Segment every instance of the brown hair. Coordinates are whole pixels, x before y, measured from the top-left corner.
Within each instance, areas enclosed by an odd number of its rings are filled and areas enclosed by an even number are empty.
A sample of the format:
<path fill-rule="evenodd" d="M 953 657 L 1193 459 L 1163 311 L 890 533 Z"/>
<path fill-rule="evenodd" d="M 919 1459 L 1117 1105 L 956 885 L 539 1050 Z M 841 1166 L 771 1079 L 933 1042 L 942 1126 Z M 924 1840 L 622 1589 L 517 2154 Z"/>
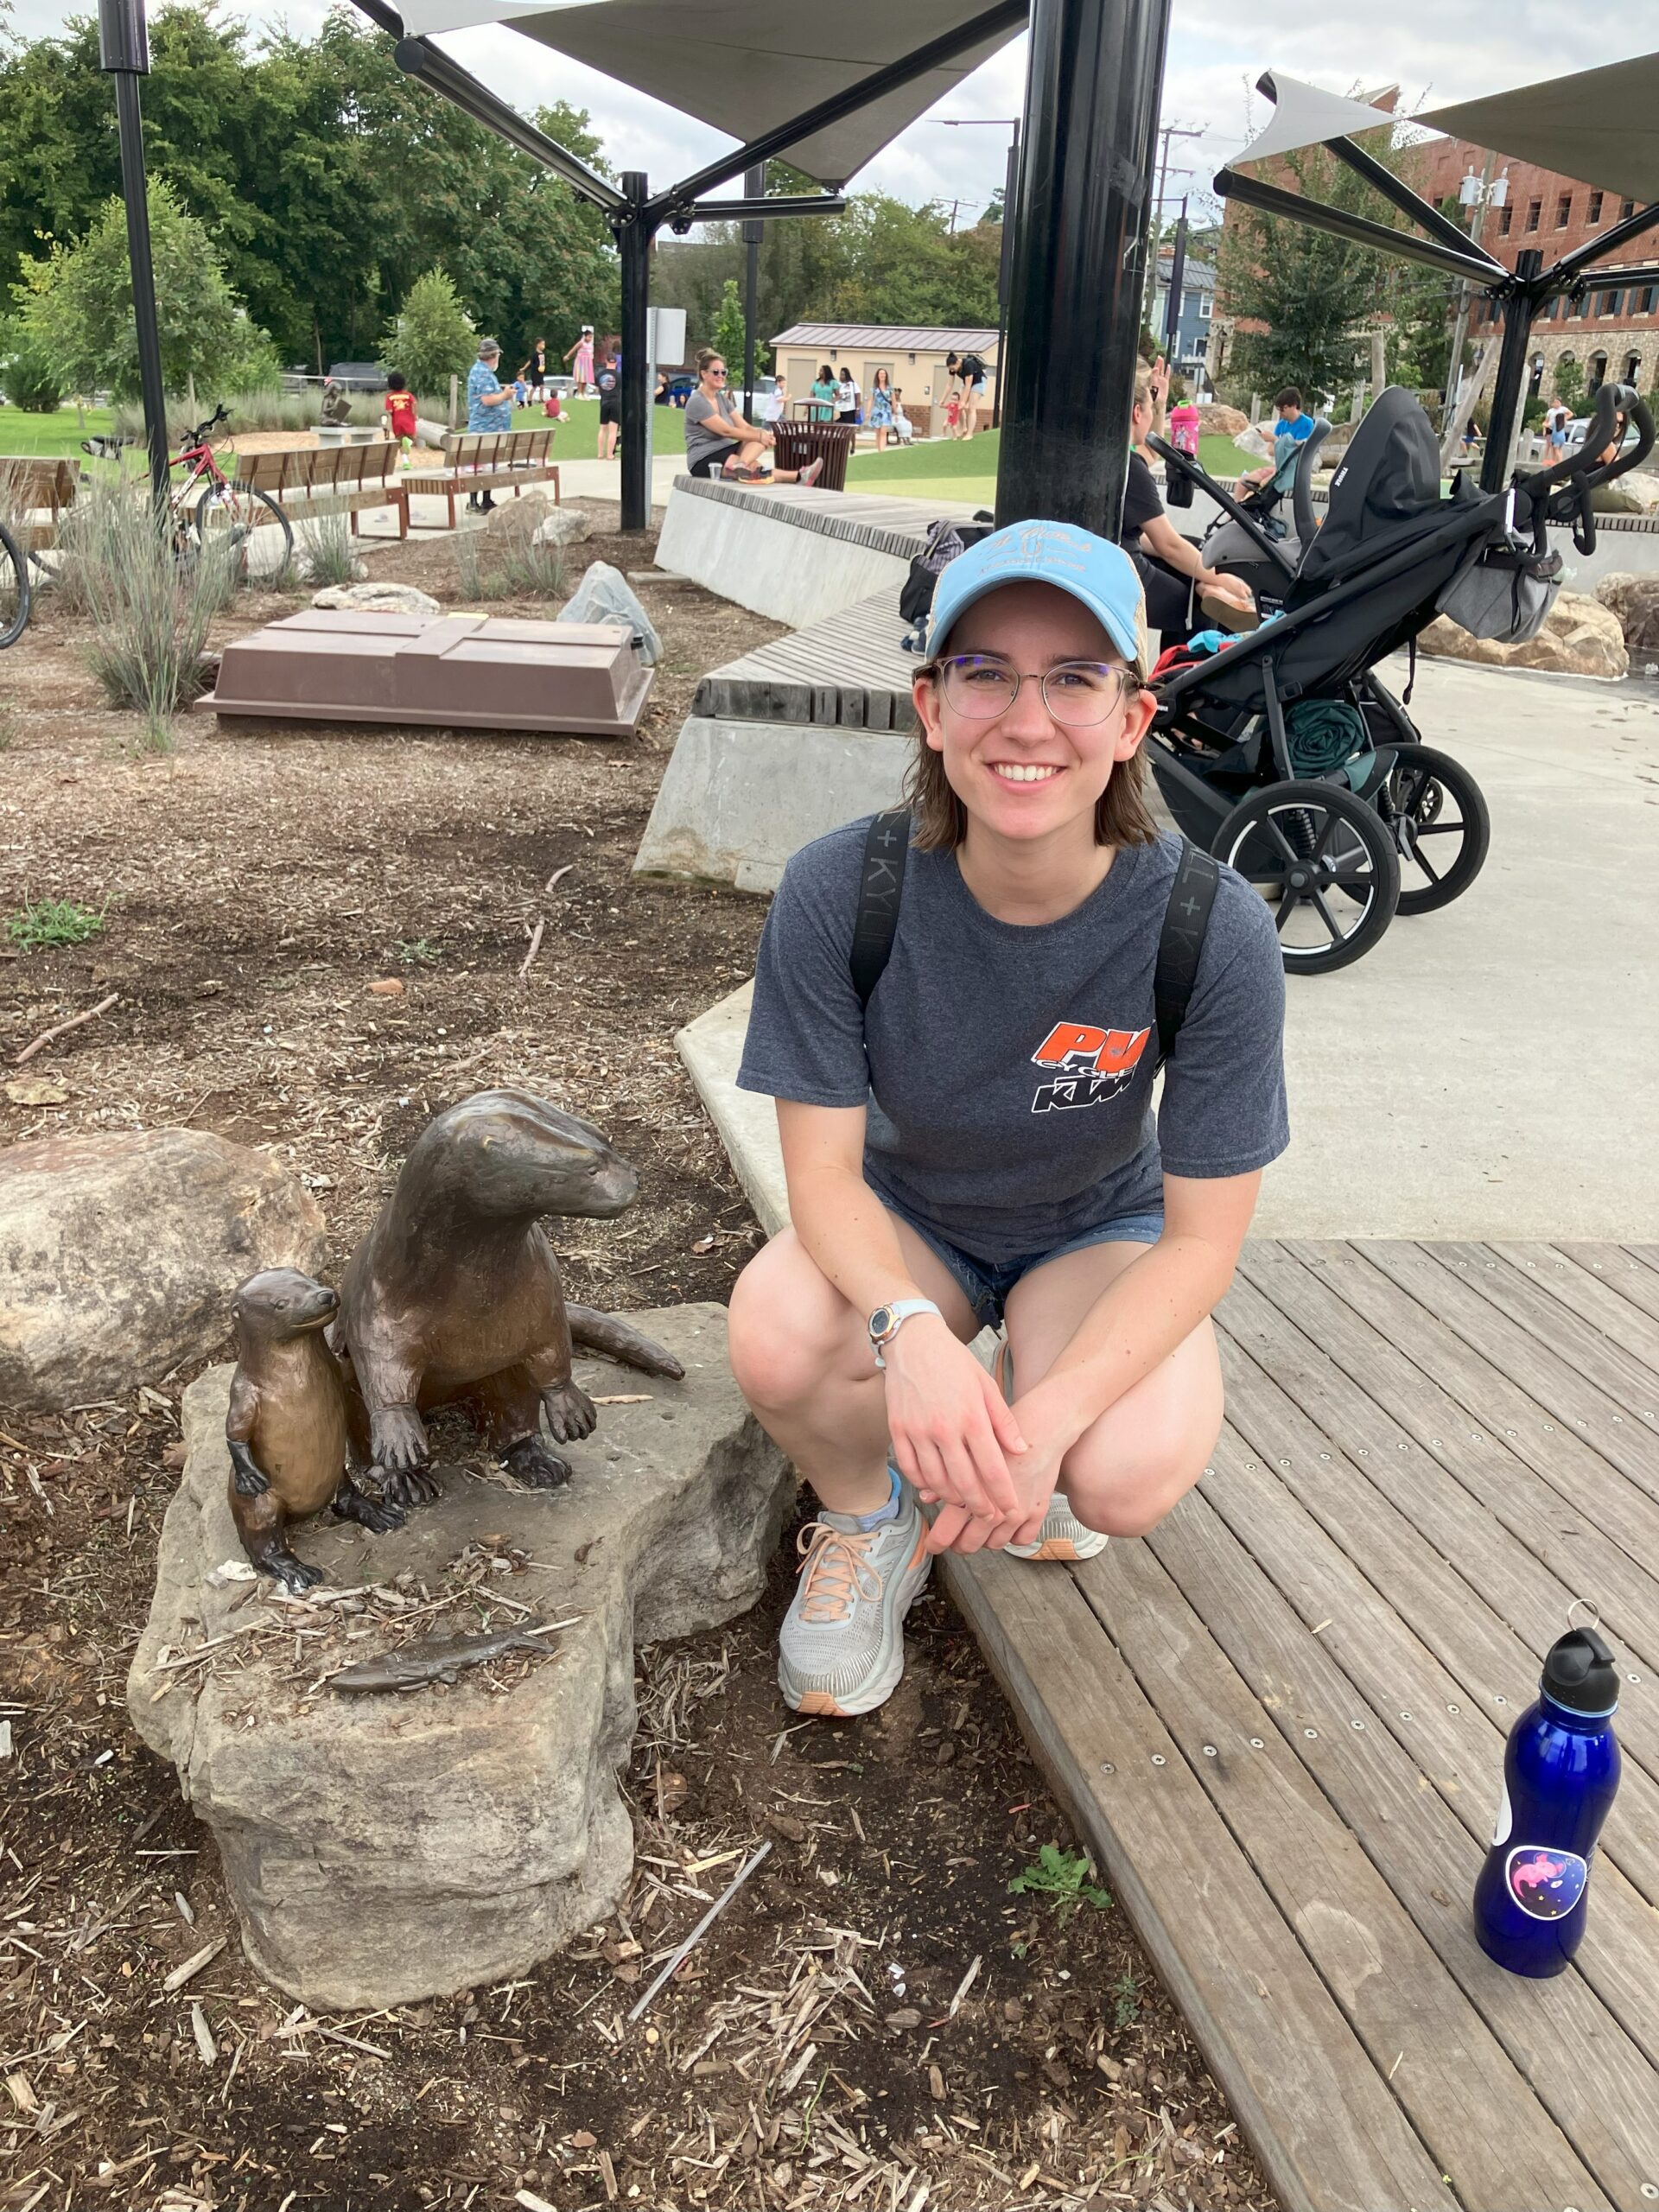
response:
<path fill-rule="evenodd" d="M 941 754 L 927 744 L 919 715 L 913 729 L 917 748 L 906 776 L 904 796 L 914 820 L 912 843 L 919 850 L 953 850 L 963 842 L 967 825 L 966 809 L 947 779 Z M 1128 760 L 1115 762 L 1108 785 L 1095 805 L 1095 838 L 1097 845 L 1123 846 L 1154 842 L 1159 833 L 1147 804 L 1144 742 Z M 938 683 L 941 663 L 931 659 L 914 672 L 918 677 Z M 1137 671 L 1128 670 L 1129 696 L 1142 687 Z"/>
<path fill-rule="evenodd" d="M 704 347 L 699 351 L 696 358 L 696 364 L 700 377 L 715 362 L 724 360 L 724 354 L 720 348 Z"/>

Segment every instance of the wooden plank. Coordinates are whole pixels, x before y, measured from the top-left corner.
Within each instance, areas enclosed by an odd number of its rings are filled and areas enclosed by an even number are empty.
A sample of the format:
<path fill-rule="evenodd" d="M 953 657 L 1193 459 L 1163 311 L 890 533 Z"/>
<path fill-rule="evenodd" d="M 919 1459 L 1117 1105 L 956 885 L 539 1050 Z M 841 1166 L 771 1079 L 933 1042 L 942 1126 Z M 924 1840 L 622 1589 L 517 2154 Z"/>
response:
<path fill-rule="evenodd" d="M 1219 1647 L 1183 1592 L 1146 1544 L 1120 1543 L 1077 1570 L 1075 1579 L 1210 1798 L 1307 1953 L 1465 2207 L 1576 2203 L 1599 2194 L 1593 2178 L 1350 1829 Z M 1452 1821 L 1446 1831 L 1457 1870 L 1465 1869 L 1469 1855 Z"/>
<path fill-rule="evenodd" d="M 1650 1497 L 1659 1497 L 1659 1445 L 1634 1421 L 1617 1419 L 1605 1397 L 1570 1364 L 1530 1332 L 1512 1322 L 1453 1269 L 1446 1268 L 1414 1244 L 1381 1243 L 1355 1243 L 1352 1248 L 1408 1293 L 1464 1343 L 1480 1367 L 1494 1367 L 1561 1424 L 1568 1425 Z"/>
<path fill-rule="evenodd" d="M 1229 1431 L 1218 1445 L 1205 1493 L 1311 1630 L 1318 1624 L 1320 1642 L 1352 1686 L 1353 1695 L 1374 1707 L 1484 1850 L 1501 1774 L 1506 1730 L 1402 1620 L 1347 1554 L 1281 1486 L 1278 1471 Z M 1581 1950 L 1576 1969 L 1651 2061 L 1659 2060 L 1659 1918 L 1611 1858 L 1598 1857 L 1595 1936 Z M 1603 1844 L 1611 1845 L 1624 1812 L 1622 1794 Z M 1496 1708 L 1506 1725 L 1515 1708 Z"/>
<path fill-rule="evenodd" d="M 1344 1302 L 1316 1274 L 1273 1245 L 1254 1240 L 1243 1255 L 1239 1277 L 1220 1312 L 1230 1329 L 1239 1281 L 1255 1288 L 1351 1389 L 1339 1392 L 1308 1359 L 1257 1351 L 1281 1384 L 1341 1449 L 1355 1453 L 1384 1414 L 1574 1592 L 1593 1592 L 1611 1634 L 1649 1666 L 1659 1667 L 1659 1578 L 1595 1524 L 1596 1481 L 1646 1516 L 1652 1541 L 1647 1555 L 1659 1560 L 1659 1510 L 1586 1449 L 1560 1468 L 1568 1494 L 1557 1491 L 1488 1424 L 1471 1430 L 1468 1414 L 1399 1347 Z"/>
<path fill-rule="evenodd" d="M 1659 1558 L 1659 1515 L 1652 1500 L 1584 1440 L 1570 1422 L 1551 1419 L 1532 1397 L 1483 1358 L 1382 1270 L 1353 1248 L 1290 1241 L 1281 1248 L 1397 1346 L 1462 1408 L 1473 1424 L 1470 1440 L 1478 1443 L 1487 1427 L 1578 1511 L 1588 1513 L 1599 1528 L 1638 1561 Z"/>
<path fill-rule="evenodd" d="M 1659 1275 L 1634 1254 L 1616 1244 L 1558 1241 L 1554 1247 L 1614 1290 L 1624 1300 L 1635 1305 L 1648 1317 L 1659 1319 Z"/>
<path fill-rule="evenodd" d="M 1286 2212 L 1386 2212 L 1444 2202 L 1441 2176 L 1145 1697 L 1068 1575 L 984 1553 L 969 1560 L 947 1554 L 942 1562 L 949 1586 L 1009 1699 L 1038 1758 L 1122 1901 L 1160 1976 L 1180 2007 Z"/>
<path fill-rule="evenodd" d="M 1647 1369 L 1659 1391 L 1659 1326 L 1617 1290 L 1550 1245 L 1541 1243 L 1496 1243 L 1489 1241 L 1485 1249 L 1506 1262 Z"/>
<path fill-rule="evenodd" d="M 1655 1272 L 1659 1272 L 1659 1246 L 1635 1245 L 1625 1245 L 1621 1248 L 1639 1264 Z"/>
<path fill-rule="evenodd" d="M 1380 1700 L 1360 1696 L 1326 1636 L 1311 1636 L 1293 1602 L 1251 1554 L 1250 1541 L 1196 1494 L 1147 1539 L 1157 1557 L 1262 1703 L 1265 1740 L 1275 1732 L 1304 1764 L 1361 1842 L 1443 1965 L 1537 2092 L 1541 2102 L 1614 2203 L 1637 2212 L 1654 2177 L 1656 2079 L 1649 2062 L 1574 1970 L 1537 1983 L 1506 1974 L 1484 1958 L 1474 1940 L 1469 1903 L 1487 1844 L 1445 1792 L 1438 1763 L 1421 1767 L 1394 1713 L 1403 1688 Z M 1544 2202 L 1579 2205 L 1529 2190 L 1503 2204 L 1502 2212 L 1533 2212 Z M 1562 2051 L 1595 2050 L 1594 2066 L 1563 2066 Z M 1494 1768 L 1481 1788 L 1483 1827 L 1497 1787 Z M 1224 1435 L 1217 1466 L 1243 1448 Z M 1400 2071 L 1419 2056 L 1409 2046 Z"/>
<path fill-rule="evenodd" d="M 1659 1427 L 1659 1374 L 1611 1339 L 1599 1325 L 1588 1323 L 1550 1294 L 1547 1287 L 1521 1270 L 1509 1267 L 1478 1243 L 1434 1243 L 1419 1248 L 1474 1289 L 1517 1327 L 1529 1332 L 1566 1360 L 1588 1382 L 1649 1428 Z M 1659 1435 L 1655 1435 L 1652 1464 L 1659 1479 Z"/>

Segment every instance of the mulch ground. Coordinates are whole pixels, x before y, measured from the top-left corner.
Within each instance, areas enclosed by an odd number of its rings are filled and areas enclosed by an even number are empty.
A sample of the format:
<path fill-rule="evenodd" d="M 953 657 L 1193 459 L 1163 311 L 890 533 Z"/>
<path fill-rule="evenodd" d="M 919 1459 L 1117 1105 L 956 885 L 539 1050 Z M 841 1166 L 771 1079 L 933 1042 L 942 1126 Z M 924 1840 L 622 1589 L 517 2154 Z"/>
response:
<path fill-rule="evenodd" d="M 1274 2201 L 1118 1907 L 1009 1891 L 1045 1844 L 1075 1848 L 968 1636 L 937 1593 L 912 1615 L 910 1671 L 882 1713 L 853 1723 L 793 1725 L 772 1675 L 792 1560 L 780 1557 L 765 1601 L 734 1627 L 639 1656 L 640 1728 L 628 1777 L 639 1859 L 626 1904 L 582 1946 L 513 1983 L 370 2016 L 314 2016 L 259 1983 L 243 1961 L 213 1843 L 126 1722 L 124 1677 L 148 1606 L 160 1522 L 176 1478 L 181 1370 L 124 1400 L 56 1416 L 0 1414 L 0 2206 L 11 2212 L 103 2206 L 180 2212 L 287 2212 L 290 2206 L 769 2208 L 1263 2208 Z M 652 581 L 640 589 L 667 647 L 655 698 L 636 743 L 334 729 L 321 736 L 187 721 L 172 755 L 136 754 L 133 716 L 106 709 L 83 663 L 84 626 L 48 594 L 3 672 L 0 913 L 45 899 L 74 899 L 103 917 L 89 942 L 0 958 L 0 1058 L 114 992 L 116 1004 L 0 1084 L 0 1139 L 181 1123 L 275 1150 L 302 1174 L 327 1213 L 333 1280 L 429 1116 L 468 1090 L 520 1082 L 596 1121 L 640 1170 L 639 1203 L 616 1224 L 568 1224 L 559 1240 L 573 1296 L 614 1310 L 725 1295 L 760 1234 L 671 1046 L 675 1030 L 750 972 L 762 906 L 738 895 L 636 881 L 628 869 L 697 675 L 778 631 L 697 589 Z M 637 2026 L 625 2013 L 759 1840 L 772 1852 Z M 374 550 L 371 569 L 465 605 L 448 542 Z M 645 570 L 650 544 L 615 537 L 615 511 L 594 503 L 590 556 Z M 304 603 L 301 592 L 245 598 L 224 636 Z M 546 616 L 548 601 L 518 601 L 488 611 Z"/>

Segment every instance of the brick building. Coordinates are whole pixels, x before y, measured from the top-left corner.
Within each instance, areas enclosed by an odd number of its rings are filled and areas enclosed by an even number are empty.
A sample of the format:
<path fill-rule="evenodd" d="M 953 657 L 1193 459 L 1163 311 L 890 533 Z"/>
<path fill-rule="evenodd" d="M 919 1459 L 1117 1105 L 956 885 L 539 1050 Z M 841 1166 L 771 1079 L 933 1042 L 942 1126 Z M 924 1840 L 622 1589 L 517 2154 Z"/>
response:
<path fill-rule="evenodd" d="M 1531 391 L 1553 395 L 1555 362 L 1570 354 L 1585 371 L 1586 391 L 1592 391 L 1608 376 L 1649 393 L 1659 382 L 1659 285 L 1621 286 L 1618 262 L 1596 265 L 1582 298 L 1558 297 L 1533 326 Z M 1633 200 L 1549 170 L 1499 156 L 1493 174 L 1508 169 L 1509 194 L 1503 208 L 1487 208 L 1478 235 L 1487 251 L 1512 268 L 1522 249 L 1541 251 L 1546 268 L 1568 251 L 1589 241 L 1633 211 Z M 1441 139 L 1424 145 L 1415 185 L 1433 202 L 1457 194 L 1461 178 L 1471 170 L 1480 175 L 1487 151 L 1459 139 Z M 1494 334 L 1490 302 L 1478 296 L 1471 309 L 1470 337 L 1478 344 Z M 1654 262 L 1652 234 L 1633 239 L 1621 257 L 1631 268 Z"/>

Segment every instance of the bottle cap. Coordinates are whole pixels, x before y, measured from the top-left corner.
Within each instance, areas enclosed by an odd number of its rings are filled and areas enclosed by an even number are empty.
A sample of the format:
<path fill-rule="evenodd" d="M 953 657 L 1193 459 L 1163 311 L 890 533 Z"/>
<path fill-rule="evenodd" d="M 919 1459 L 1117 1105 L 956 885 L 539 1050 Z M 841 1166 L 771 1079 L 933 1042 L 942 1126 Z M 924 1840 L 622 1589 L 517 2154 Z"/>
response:
<path fill-rule="evenodd" d="M 1573 1712 L 1592 1717 L 1611 1715 L 1618 1702 L 1618 1674 L 1614 1654 L 1595 1628 L 1575 1628 L 1557 1641 L 1547 1655 L 1541 1685 L 1544 1695 L 1554 1703 Z"/>

